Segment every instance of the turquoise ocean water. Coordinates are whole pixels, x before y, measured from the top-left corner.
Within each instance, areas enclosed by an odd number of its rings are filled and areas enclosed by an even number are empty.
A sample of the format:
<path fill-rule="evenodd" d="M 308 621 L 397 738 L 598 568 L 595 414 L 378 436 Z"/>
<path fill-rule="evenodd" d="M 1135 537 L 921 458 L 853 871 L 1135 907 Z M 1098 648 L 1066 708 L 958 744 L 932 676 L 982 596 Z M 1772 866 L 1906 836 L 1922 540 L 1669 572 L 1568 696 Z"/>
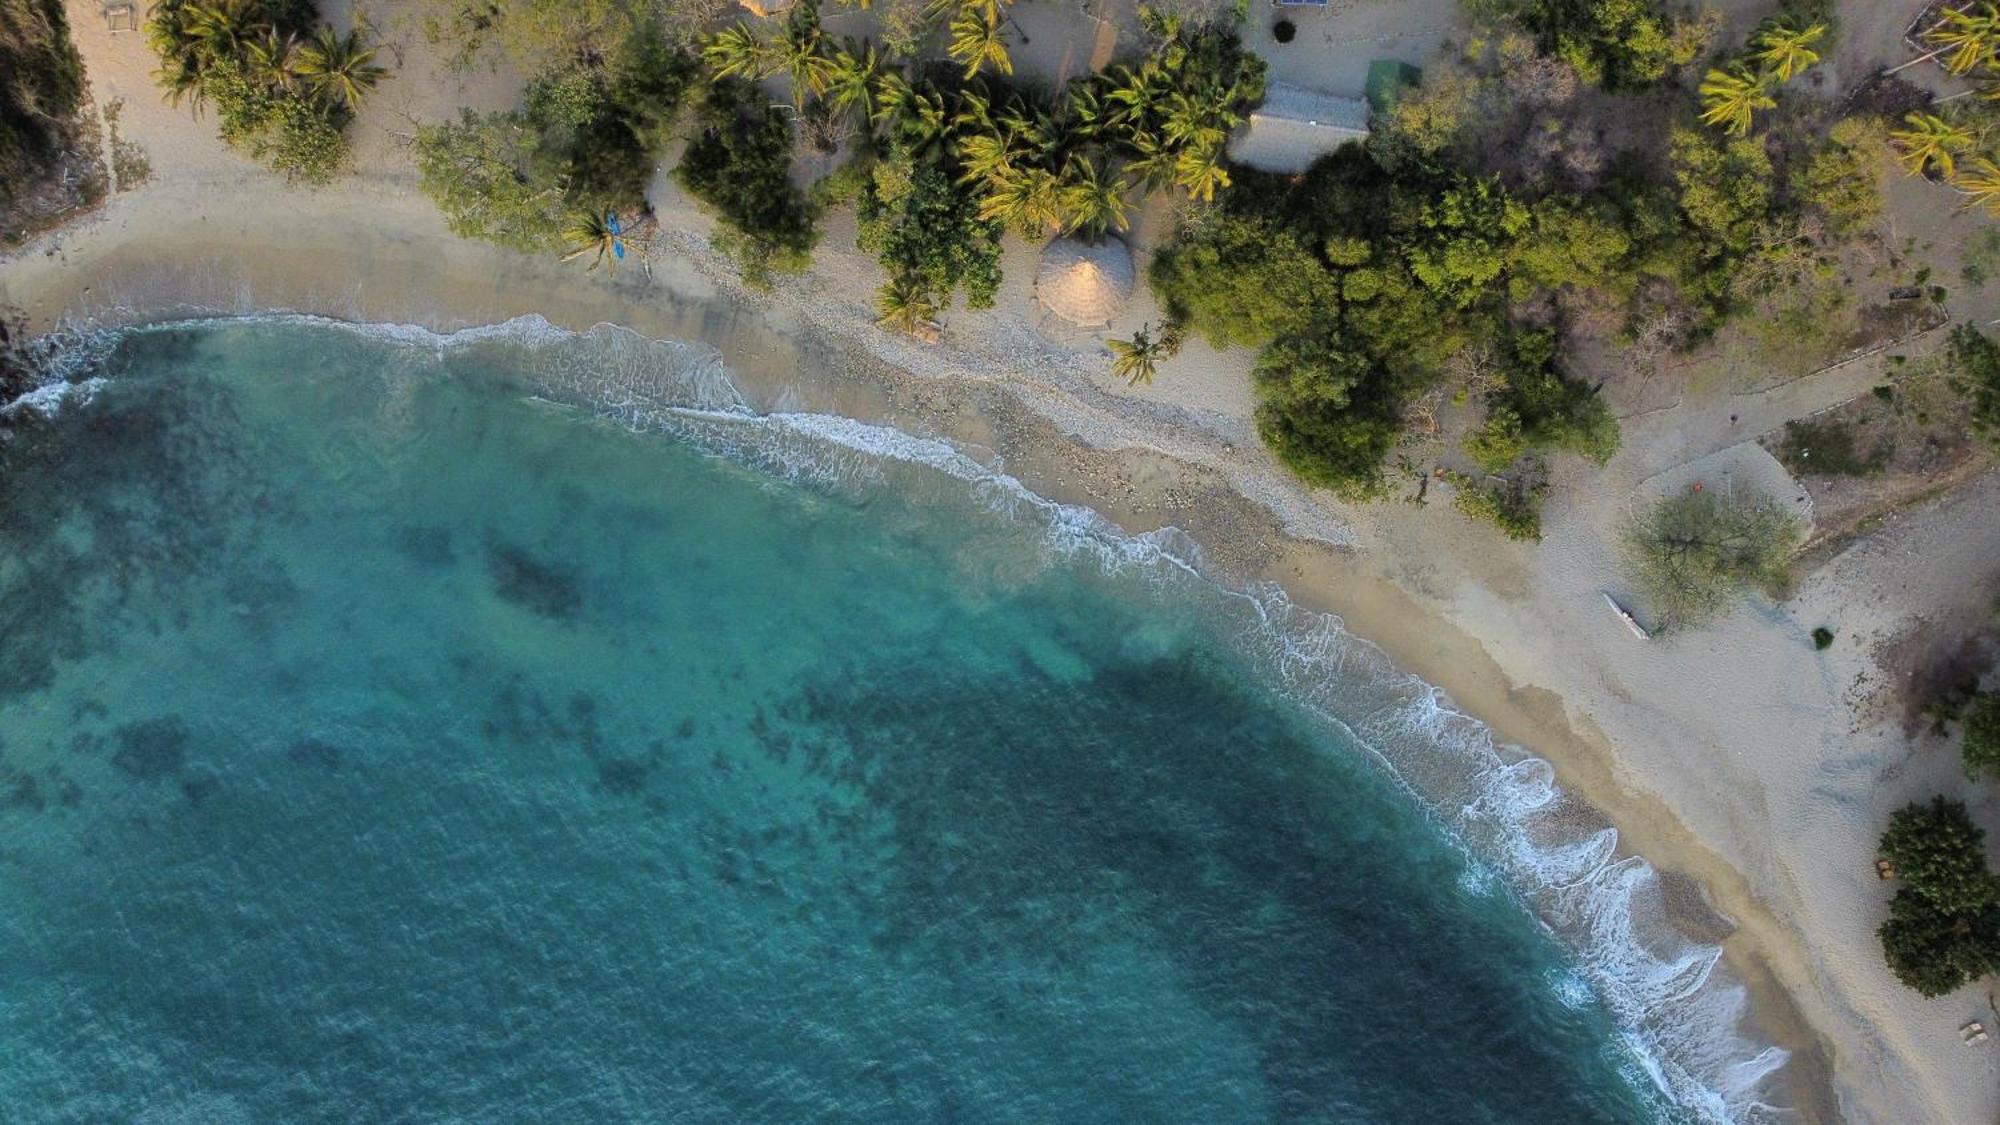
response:
<path fill-rule="evenodd" d="M 486 1121 L 1559 1122 L 1766 1118 L 1759 1081 L 1783 1060 L 1740 1037 L 1741 991 L 1714 972 L 1715 953 L 1656 927 L 1652 873 L 1552 789 L 1542 764 L 1505 752 L 1368 647 L 1267 591 L 1226 591 L 1199 576 L 1199 550 L 1170 533 L 1129 539 L 934 444 L 832 418 L 745 414 L 713 353 L 604 330 L 573 337 L 530 322 L 453 336 L 270 320 L 192 324 L 95 337 L 71 356 L 70 380 L 12 408 L 0 507 L 0 1105 L 8 1122 Z"/>

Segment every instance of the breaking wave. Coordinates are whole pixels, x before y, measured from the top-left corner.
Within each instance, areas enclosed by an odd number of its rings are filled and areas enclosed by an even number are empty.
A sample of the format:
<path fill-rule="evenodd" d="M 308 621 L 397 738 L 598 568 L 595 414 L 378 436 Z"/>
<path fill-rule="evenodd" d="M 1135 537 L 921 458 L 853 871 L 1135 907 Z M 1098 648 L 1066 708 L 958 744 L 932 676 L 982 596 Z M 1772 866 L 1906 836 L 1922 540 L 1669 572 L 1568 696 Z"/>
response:
<path fill-rule="evenodd" d="M 1568 1004 L 1595 993 L 1622 1025 L 1633 1063 L 1672 1106 L 1666 1115 L 1756 1125 L 1793 1116 L 1764 1099 L 1787 1054 L 1747 1033 L 1748 991 L 1721 963 L 1721 947 L 1690 938 L 1672 923 L 1667 888 L 1649 863 L 1619 850 L 1618 833 L 1599 814 L 1558 788 L 1551 765 L 1495 738 L 1489 727 L 1458 710 L 1439 689 L 1395 667 L 1379 647 L 1348 632 L 1337 617 L 1296 606 L 1276 585 L 1231 587 L 1212 580 L 1198 544 L 1175 528 L 1130 535 L 1091 510 L 1042 498 L 1000 468 L 982 463 L 946 442 L 834 415 L 755 412 L 734 383 L 720 353 L 705 345 L 651 339 L 611 324 L 571 333 L 535 315 L 449 334 L 406 325 L 353 324 L 302 315 L 227 319 L 336 328 L 439 356 L 470 371 L 526 371 L 527 392 L 640 429 L 666 431 L 754 470 L 856 498 L 887 485 L 949 501 L 970 496 L 980 507 L 1040 526 L 1051 555 L 1081 559 L 1149 583 L 1181 611 L 1200 606 L 1286 694 L 1346 731 L 1403 785 L 1470 859 L 1462 894 L 1513 893 L 1578 957 L 1579 974 L 1547 983 Z M 95 392 L 98 381 L 86 377 L 126 333 L 141 329 L 70 333 L 45 350 L 40 385 L 0 410 L 49 409 Z"/>

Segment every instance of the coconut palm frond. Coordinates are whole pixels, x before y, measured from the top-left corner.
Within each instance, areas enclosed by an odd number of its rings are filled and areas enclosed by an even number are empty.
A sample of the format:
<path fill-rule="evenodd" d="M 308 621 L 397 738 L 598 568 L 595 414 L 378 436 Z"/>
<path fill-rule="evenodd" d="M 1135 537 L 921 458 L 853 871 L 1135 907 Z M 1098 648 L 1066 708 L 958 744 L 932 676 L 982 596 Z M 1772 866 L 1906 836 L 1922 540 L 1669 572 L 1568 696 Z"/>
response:
<path fill-rule="evenodd" d="M 1769 72 L 1752 73 L 1739 66 L 1726 69 L 1710 69 L 1698 89 L 1703 108 L 1700 119 L 1705 123 L 1722 129 L 1732 135 L 1743 135 L 1749 131 L 1755 110 L 1775 107 L 1776 103 L 1770 88 Z"/>
<path fill-rule="evenodd" d="M 1904 118 L 1907 128 L 1889 132 L 1889 139 L 1897 151 L 1898 159 L 1910 175 L 1919 175 L 1932 167 L 1949 179 L 1956 171 L 1955 155 L 1969 150 L 1974 145 L 1974 136 L 1969 128 L 1933 114 L 1913 111 Z"/>

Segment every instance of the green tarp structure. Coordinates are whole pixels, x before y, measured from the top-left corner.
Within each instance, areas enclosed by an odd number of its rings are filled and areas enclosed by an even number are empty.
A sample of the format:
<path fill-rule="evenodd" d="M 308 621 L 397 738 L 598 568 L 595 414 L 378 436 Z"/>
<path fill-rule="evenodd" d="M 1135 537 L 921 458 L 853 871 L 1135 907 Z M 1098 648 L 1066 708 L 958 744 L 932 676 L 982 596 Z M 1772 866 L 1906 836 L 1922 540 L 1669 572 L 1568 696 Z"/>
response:
<path fill-rule="evenodd" d="M 1385 114 L 1405 90 L 1415 86 L 1420 82 L 1421 71 L 1413 65 L 1395 60 L 1379 59 L 1370 63 L 1367 76 L 1365 96 L 1373 114 Z"/>

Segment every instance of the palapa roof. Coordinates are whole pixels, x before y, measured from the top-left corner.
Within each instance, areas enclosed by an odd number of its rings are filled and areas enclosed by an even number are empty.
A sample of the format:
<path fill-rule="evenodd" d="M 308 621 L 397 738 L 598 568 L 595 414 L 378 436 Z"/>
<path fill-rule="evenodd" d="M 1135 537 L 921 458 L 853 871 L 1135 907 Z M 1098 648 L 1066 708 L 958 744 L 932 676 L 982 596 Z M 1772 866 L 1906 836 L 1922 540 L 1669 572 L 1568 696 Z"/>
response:
<path fill-rule="evenodd" d="M 1102 327 L 1109 324 L 1130 297 L 1134 280 L 1134 269 L 1130 251 L 1122 241 L 1111 237 L 1093 245 L 1070 237 L 1053 240 L 1045 249 L 1035 283 L 1035 297 L 1050 312 L 1078 327 Z"/>

